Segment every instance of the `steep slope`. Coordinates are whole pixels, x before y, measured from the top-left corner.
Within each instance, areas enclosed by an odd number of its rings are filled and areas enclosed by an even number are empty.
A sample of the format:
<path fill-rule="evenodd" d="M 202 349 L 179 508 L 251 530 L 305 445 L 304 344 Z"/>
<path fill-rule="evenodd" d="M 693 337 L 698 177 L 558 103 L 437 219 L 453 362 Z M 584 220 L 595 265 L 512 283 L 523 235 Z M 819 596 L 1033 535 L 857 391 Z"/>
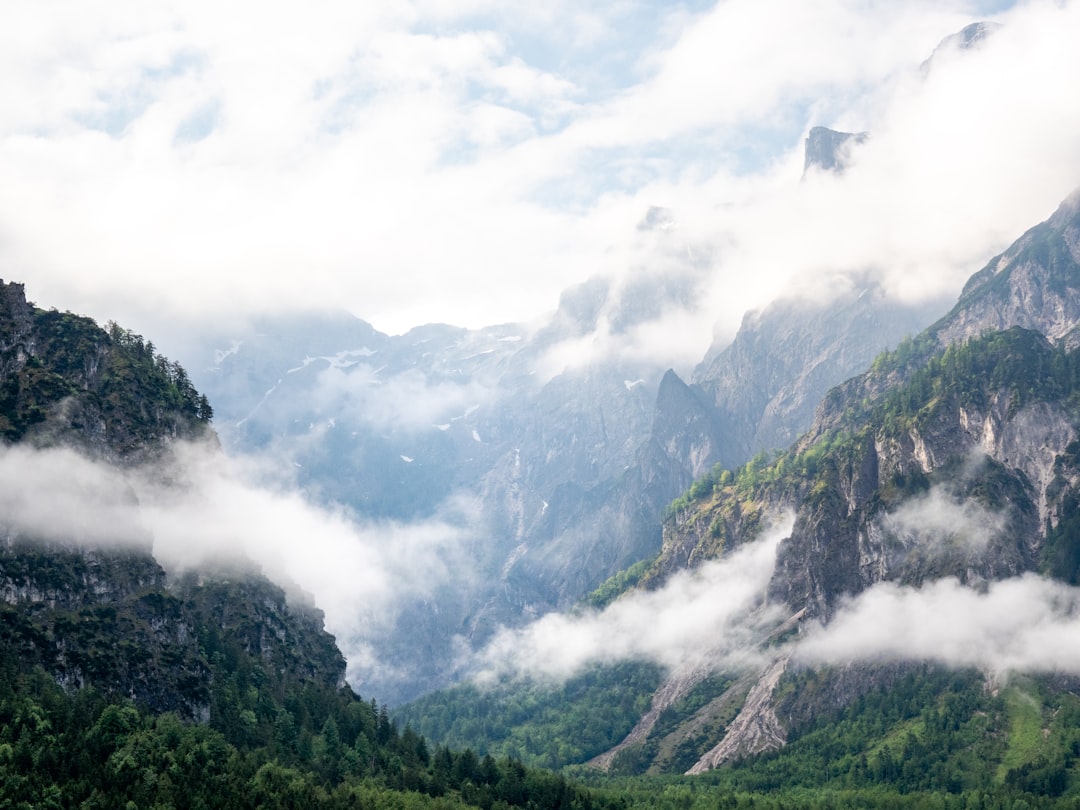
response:
<path fill-rule="evenodd" d="M 852 148 L 861 144 L 869 137 L 867 132 L 853 133 L 837 131 L 821 126 L 816 126 L 811 128 L 805 141 L 804 176 L 812 170 L 842 172 L 849 162 Z"/>
<path fill-rule="evenodd" d="M 781 301 L 746 317 L 733 343 L 711 347 L 688 384 L 663 363 L 609 350 L 664 310 L 692 304 L 702 268 L 673 274 L 647 269 L 621 285 L 600 277 L 565 291 L 553 316 L 539 328 L 508 324 L 473 331 L 431 324 L 397 336 L 382 335 L 360 320 L 342 314 L 259 323 L 246 333 L 221 338 L 190 364 L 217 407 L 223 443 L 234 452 L 265 452 L 293 460 L 298 482 L 318 497 L 344 504 L 372 520 L 441 520 L 461 526 L 467 510 L 469 575 L 436 602 L 403 606 L 398 626 L 377 638 L 397 670 L 411 672 L 411 682 L 372 682 L 395 702 L 448 682 L 453 674 L 434 662 L 453 660 L 452 637 L 480 646 L 499 624 L 516 625 L 552 610 L 568 608 L 615 572 L 656 554 L 662 541 L 659 525 L 666 504 L 717 463 L 735 467 L 758 451 L 786 445 L 811 425 L 815 405 L 830 387 L 865 368 L 877 353 L 927 325 L 942 307 L 933 302 L 911 307 L 888 299 L 870 275 L 830 302 Z M 678 244 L 671 213 L 653 208 L 640 227 L 663 244 Z M 844 151 L 836 140 L 829 154 L 839 161 Z"/>
<path fill-rule="evenodd" d="M 202 436 L 212 413 L 206 397 L 197 393 L 183 368 L 156 353 L 152 344 L 112 324 L 107 333 L 86 317 L 37 309 L 27 302 L 22 284 L 0 282 L 0 377 L 4 382 L 0 397 L 0 433 L 6 441 L 24 441 L 36 446 L 67 445 L 104 460 L 131 463 L 153 459 L 170 440 Z"/>
<path fill-rule="evenodd" d="M 759 452 L 787 446 L 812 425 L 816 407 L 832 386 L 864 370 L 879 353 L 896 344 L 902 339 L 925 328 L 942 308 L 942 302 L 933 301 L 911 306 L 889 299 L 871 279 L 830 300 L 821 302 L 789 300 L 776 301 L 760 312 L 747 313 L 733 342 L 722 348 L 713 348 L 692 375 L 690 387 L 713 407 L 713 422 L 720 424 L 716 451 L 698 471 L 699 476 L 716 462 L 734 468 Z"/>
<path fill-rule="evenodd" d="M 0 512 L 0 806 L 23 807 L 475 807 L 612 807 L 559 776 L 528 770 L 518 763 L 428 747 L 411 729 L 400 734 L 384 709 L 360 700 L 344 683 L 345 660 L 323 627 L 321 612 L 283 591 L 240 560 L 167 575 L 151 554 L 151 537 L 136 525 L 94 525 L 91 516 L 60 514 L 58 521 L 22 522 L 31 500 L 37 515 L 68 508 L 58 493 L 70 482 L 42 480 L 36 489 L 6 487 Z M 123 487 L 124 472 L 152 469 L 166 481 L 176 472 L 169 450 L 178 438 L 213 440 L 209 406 L 188 382 L 183 368 L 155 354 L 152 345 L 116 326 L 104 331 L 87 318 L 38 310 L 26 301 L 20 284 L 0 285 L 0 359 L 4 428 L 0 460 L 8 467 L 37 455 L 74 462 L 71 448 L 98 461 L 102 482 L 77 481 L 94 495 L 136 506 L 132 489 Z"/>
<path fill-rule="evenodd" d="M 1077 291 L 1080 286 L 1080 195 L 1080 190 L 1067 197 L 1049 219 L 1029 230 L 1004 252 L 992 260 L 969 280 L 951 311 L 912 340 L 897 347 L 897 351 L 861 374 L 836 387 L 821 401 L 812 428 L 802 442 L 813 442 L 842 424 L 841 412 L 852 403 L 875 398 L 888 388 L 902 382 L 931 356 L 951 344 L 994 331 L 1016 326 L 1036 331 L 1069 348 L 1077 345 L 1076 332 L 1080 316 Z"/>
<path fill-rule="evenodd" d="M 826 623 L 854 596 L 883 581 L 916 588 L 946 577 L 974 588 L 1028 571 L 1075 583 L 1080 569 L 1075 519 L 1080 488 L 1077 394 L 1080 390 L 1080 353 L 1053 346 L 1037 333 L 1015 328 L 976 339 L 934 356 L 904 384 L 891 389 L 844 430 L 810 445 L 798 445 L 771 461 L 760 459 L 733 473 L 723 473 L 682 501 L 665 529 L 665 549 L 642 583 L 657 588 L 669 574 L 730 551 L 758 536 L 770 513 L 792 510 L 797 516 L 790 536 L 781 543 L 766 597 L 796 624 L 815 618 Z M 790 668 L 790 653 L 781 645 L 771 652 L 749 691 L 730 697 L 742 706 L 709 745 L 697 738 L 698 759 L 688 771 L 697 773 L 783 744 L 789 730 L 799 730 L 816 713 L 814 693 L 796 693 L 801 710 L 784 701 L 803 674 Z M 843 702 L 887 683 L 893 674 L 857 668 L 844 674 Z M 647 734 L 636 746 L 658 758 L 660 738 Z M 682 739 L 691 739 L 693 725 L 687 717 Z M 636 767 L 644 771 L 654 760 L 647 758 Z M 667 684 L 652 699 L 662 700 Z M 825 672 L 823 683 L 837 677 Z"/>
<path fill-rule="evenodd" d="M 343 683 L 344 661 L 322 626 L 320 612 L 299 604 L 287 605 L 283 591 L 253 573 L 225 572 L 229 585 L 212 578 L 187 578 L 171 584 L 152 554 L 152 537 L 137 525 L 93 526 L 74 514 L 53 522 L 51 534 L 28 529 L 13 520 L 19 506 L 6 498 L 34 497 L 46 504 L 56 495 L 47 489 L 30 494 L 6 493 L 0 531 L 0 648 L 22 668 L 41 667 L 70 691 L 92 686 L 105 694 L 129 696 L 151 711 L 175 711 L 187 718 L 208 720 L 214 682 L 227 680 L 215 658 L 222 635 L 239 644 L 240 655 L 272 665 L 267 684 L 279 689 L 289 682 L 311 682 L 334 688 Z M 5 442 L 38 449 L 67 447 L 122 470 L 168 462 L 170 444 L 180 439 L 213 441 L 208 402 L 193 388 L 183 368 L 155 353 L 152 344 L 112 324 L 107 332 L 86 317 L 37 309 L 26 301 L 22 284 L 0 284 L 0 367 L 4 395 L 2 415 Z M 135 504 L 135 495 L 119 475 L 96 484 L 100 498 Z"/>
<path fill-rule="evenodd" d="M 768 597 L 792 614 L 828 621 L 845 601 L 881 581 L 918 585 L 948 576 L 971 586 L 1035 570 L 1075 582 L 1077 554 L 1072 526 L 1080 474 L 1076 468 L 1078 354 L 1072 349 L 1080 268 L 1076 260 L 1078 197 L 1073 194 L 1047 222 L 1031 230 L 970 280 L 954 310 L 919 336 L 877 359 L 869 372 L 829 392 L 812 430 L 788 451 L 771 460 L 761 456 L 733 474 L 714 474 L 679 502 L 665 530 L 664 550 L 643 582 L 654 588 L 670 573 L 726 552 L 756 536 L 768 515 L 791 509 L 796 515 L 793 531 L 780 547 Z M 701 769 L 778 744 L 738 731 L 753 728 L 774 709 L 775 678 L 761 678 L 766 694 L 695 767 Z M 1005 332 L 990 331 L 1017 322 Z"/>

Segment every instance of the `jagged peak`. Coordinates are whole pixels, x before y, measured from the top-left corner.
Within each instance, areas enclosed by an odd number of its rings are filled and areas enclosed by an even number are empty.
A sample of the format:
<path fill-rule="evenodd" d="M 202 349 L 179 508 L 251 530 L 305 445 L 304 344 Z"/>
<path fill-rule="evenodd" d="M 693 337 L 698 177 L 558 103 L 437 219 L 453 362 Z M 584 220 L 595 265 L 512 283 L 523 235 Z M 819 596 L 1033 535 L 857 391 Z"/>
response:
<path fill-rule="evenodd" d="M 934 49 L 929 57 L 921 64 L 920 69 L 925 73 L 929 71 L 942 54 L 951 51 L 963 51 L 975 48 L 1004 26 L 1000 23 L 989 21 L 977 21 L 966 26 L 958 32 L 951 34 L 942 39 Z"/>
<path fill-rule="evenodd" d="M 850 161 L 852 147 L 862 144 L 870 135 L 866 132 L 853 133 L 835 130 L 822 126 L 814 126 L 809 131 L 805 140 L 804 177 L 813 169 L 841 173 L 846 169 Z"/>

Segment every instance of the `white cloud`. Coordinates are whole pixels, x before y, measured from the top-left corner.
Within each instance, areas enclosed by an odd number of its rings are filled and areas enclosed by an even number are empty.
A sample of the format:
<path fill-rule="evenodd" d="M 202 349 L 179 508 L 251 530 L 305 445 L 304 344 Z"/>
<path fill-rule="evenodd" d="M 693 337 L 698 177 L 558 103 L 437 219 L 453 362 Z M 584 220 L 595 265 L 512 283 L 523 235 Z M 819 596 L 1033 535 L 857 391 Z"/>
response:
<path fill-rule="evenodd" d="M 402 430 L 408 432 L 427 430 L 481 404 L 490 404 L 498 392 L 478 381 L 455 382 L 446 380 L 428 380 L 420 370 L 411 369 L 395 374 L 380 374 L 378 370 L 364 364 L 358 364 L 347 368 L 332 366 L 320 372 L 314 388 L 308 396 L 309 403 L 321 412 L 345 415 L 356 423 L 367 424 L 377 429 Z"/>
<path fill-rule="evenodd" d="M 463 556 L 478 516 L 467 501 L 450 501 L 437 517 L 413 523 L 361 521 L 343 510 L 313 505 L 263 462 L 225 458 L 217 449 L 197 444 L 177 444 L 170 464 L 126 471 L 92 461 L 69 450 L 37 450 L 21 447 L 0 449 L 0 511 L 4 533 L 28 539 L 56 540 L 94 546 L 131 545 L 150 548 L 165 569 L 173 573 L 219 561 L 248 560 L 287 590 L 311 595 L 326 615 L 326 625 L 350 662 L 350 677 L 364 682 L 380 665 L 370 644 L 392 629 L 399 608 L 410 601 L 426 598 L 449 582 L 468 584 L 472 569 Z"/>
<path fill-rule="evenodd" d="M 721 559 L 707 562 L 695 569 L 676 573 L 657 590 L 632 592 L 600 611 L 589 610 L 578 614 L 550 614 L 519 630 L 503 629 L 479 656 L 485 673 L 509 672 L 543 678 L 564 679 L 591 665 L 613 663 L 626 660 L 649 660 L 673 669 L 688 666 L 742 666 L 759 660 L 758 645 L 783 616 L 776 607 L 764 606 L 764 594 L 775 564 L 776 547 L 792 528 L 790 520 Z"/>
<path fill-rule="evenodd" d="M 799 642 L 796 654 L 803 662 L 837 664 L 850 662 L 884 660 L 933 660 L 952 667 L 977 667 L 989 673 L 1003 676 L 1010 672 L 1057 672 L 1080 673 L 1080 590 L 1029 574 L 1020 577 L 991 583 L 983 592 L 967 587 L 950 578 L 931 583 L 918 590 L 885 582 L 870 588 L 841 610 L 827 626 L 812 630 Z"/>
<path fill-rule="evenodd" d="M 1074 149 L 1080 118 L 1069 81 L 1076 73 L 1076 6 L 1029 3 L 1001 16 L 1007 26 L 980 50 L 945 64 L 922 84 L 912 74 L 939 39 L 972 19 L 970 3 L 831 1 L 806 10 L 783 3 L 730 0 L 710 7 L 632 3 L 559 4 L 529 11 L 502 2 L 350 4 L 326 1 L 302 10 L 271 4 L 220 4 L 8 3 L 0 11 L 0 68 L 19 78 L 0 89 L 0 256 L 38 301 L 119 320 L 144 333 L 164 318 L 199 318 L 333 302 L 394 330 L 431 320 L 476 325 L 533 317 L 554 306 L 559 290 L 596 272 L 618 276 L 649 260 L 633 229 L 650 204 L 672 206 L 688 243 L 711 248 L 712 293 L 701 296 L 701 322 L 719 319 L 731 329 L 747 307 L 763 304 L 802 275 L 879 266 L 897 291 L 922 296 L 930 285 L 953 290 L 981 261 L 1047 212 L 1080 178 Z M 875 133 L 849 177 L 800 184 L 799 133 L 815 123 L 870 129 Z M 761 148 L 760 157 L 741 164 L 738 153 Z"/>
<path fill-rule="evenodd" d="M 992 511 L 973 499 L 957 499 L 943 486 L 936 486 L 925 494 L 905 500 L 895 511 L 884 516 L 882 522 L 887 530 L 899 534 L 906 543 L 918 545 L 926 552 L 960 549 L 975 555 L 985 550 L 992 539 L 1003 533 L 1007 519 L 1007 513 Z"/>
<path fill-rule="evenodd" d="M 24 446 L 0 447 L 0 525 L 13 536 L 41 539 L 59 538 L 78 545 L 149 545 L 152 538 L 148 527 L 138 514 L 134 491 L 121 473 L 111 468 L 95 464 L 72 450 L 62 449 L 40 452 Z"/>

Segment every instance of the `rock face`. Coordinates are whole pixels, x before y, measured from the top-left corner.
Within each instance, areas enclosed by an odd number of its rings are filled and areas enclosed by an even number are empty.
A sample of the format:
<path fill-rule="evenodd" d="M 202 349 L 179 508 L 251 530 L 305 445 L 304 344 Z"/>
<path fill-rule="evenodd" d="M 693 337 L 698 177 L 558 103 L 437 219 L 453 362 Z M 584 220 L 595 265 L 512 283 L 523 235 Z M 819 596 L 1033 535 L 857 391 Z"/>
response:
<path fill-rule="evenodd" d="M 195 438 L 205 435 L 211 414 L 207 401 L 196 392 L 182 368 L 155 353 L 152 345 L 116 326 L 108 333 L 90 319 L 71 314 L 36 309 L 27 302 L 22 284 L 0 282 L 0 374 L 4 383 L 0 395 L 0 436 L 7 441 L 23 441 L 38 446 L 73 446 L 94 457 L 127 465 L 157 458 L 170 441 L 181 438 Z"/>
<path fill-rule="evenodd" d="M 830 473 L 829 483 L 820 494 L 803 499 L 791 539 L 781 546 L 770 596 L 828 620 L 842 600 L 882 580 L 914 584 L 951 574 L 966 583 L 1001 579 L 1038 568 L 1047 518 L 1051 519 L 1048 490 L 1056 478 L 1055 465 L 1076 437 L 1069 414 L 1059 405 L 1042 403 L 1019 409 L 1008 393 L 997 393 L 985 411 L 960 405 L 940 407 L 936 418 L 895 436 L 877 435 L 868 439 Z M 973 522 L 987 533 L 977 540 L 918 528 L 920 508 L 930 515 L 937 507 L 965 512 L 964 503 Z M 948 481 L 913 499 L 901 499 L 891 512 L 884 506 L 882 493 L 892 482 L 913 480 L 942 481 L 947 472 Z M 1039 448 L 1037 452 L 1016 452 L 1016 447 Z"/>
<path fill-rule="evenodd" d="M 849 162 L 852 148 L 862 144 L 869 136 L 867 132 L 852 133 L 833 130 L 822 126 L 811 127 L 805 142 L 804 176 L 813 169 L 839 173 L 845 169 Z"/>
<path fill-rule="evenodd" d="M 977 47 L 1003 26 L 999 23 L 981 21 L 967 25 L 960 31 L 944 38 L 935 48 L 931 55 L 922 63 L 921 68 L 924 73 L 929 72 L 937 62 L 950 52 L 966 51 Z"/>
<path fill-rule="evenodd" d="M 1049 219 L 1025 233 L 1017 242 L 968 281 L 956 306 L 932 331 L 941 346 L 974 337 L 984 332 L 1019 326 L 1041 332 L 1054 342 L 1062 342 L 1070 349 L 1080 345 L 1077 329 L 1080 324 L 1080 190 L 1064 201 Z"/>
<path fill-rule="evenodd" d="M 643 582 L 653 586 L 669 573 L 729 550 L 758 534 L 768 515 L 793 509 L 796 517 L 791 535 L 780 546 L 767 600 L 793 613 L 828 622 L 845 600 L 882 581 L 916 586 L 947 576 L 972 586 L 1036 570 L 1075 583 L 1080 576 L 1074 526 L 1080 479 L 1074 369 L 1080 365 L 1075 336 L 1080 319 L 1079 196 L 1074 194 L 1044 223 L 1032 229 L 970 280 L 952 311 L 921 334 L 875 360 L 870 370 L 827 393 L 811 430 L 776 460 L 751 464 L 729 477 L 716 478 L 665 523 L 664 550 Z M 744 752 L 782 744 L 784 728 L 796 720 L 777 711 L 768 674 L 784 663 L 779 657 L 750 692 L 761 700 L 749 701 L 715 748 L 694 767 L 706 768 Z M 862 676 L 845 672 L 846 694 Z"/>
<path fill-rule="evenodd" d="M 0 657 L 16 671 L 41 667 L 69 691 L 91 686 L 108 695 L 131 698 L 153 712 L 173 711 L 190 720 L 209 720 L 215 690 L 243 660 L 261 667 L 268 684 L 281 686 L 310 683 L 333 690 L 344 683 L 344 660 L 322 625 L 321 612 L 287 600 L 283 591 L 256 574 L 242 571 L 204 571 L 171 583 L 151 553 L 152 537 L 130 525 L 98 526 L 87 535 L 77 514 L 51 522 L 54 528 L 28 530 L 6 511 L 0 517 Z M 36 309 L 26 301 L 22 285 L 0 283 L 0 418 L 5 454 L 13 443 L 25 448 L 72 448 L 112 470 L 104 494 L 136 507 L 134 492 L 122 484 L 124 471 L 164 461 L 170 444 L 178 438 L 213 440 L 206 400 L 196 393 L 181 367 L 155 354 L 151 345 L 115 326 L 106 332 L 85 317 Z M 55 494 L 46 487 L 33 494 L 45 512 Z"/>
<path fill-rule="evenodd" d="M 720 424 L 703 441 L 718 451 L 707 459 L 709 465 L 717 462 L 735 468 L 760 451 L 786 447 L 812 425 L 816 407 L 832 386 L 864 370 L 880 352 L 926 327 L 943 306 L 938 301 L 909 306 L 888 299 L 877 285 L 869 281 L 826 303 L 778 300 L 761 311 L 747 314 L 735 339 L 725 347 L 711 349 L 692 377 L 691 388 L 712 405 L 714 423 Z"/>
<path fill-rule="evenodd" d="M 788 661 L 787 657 L 780 657 L 768 666 L 758 679 L 748 695 L 743 708 L 729 727 L 723 739 L 688 770 L 687 774 L 700 774 L 732 760 L 781 747 L 786 741 L 786 731 L 777 716 L 772 704 L 772 696 L 780 679 L 787 667 Z"/>

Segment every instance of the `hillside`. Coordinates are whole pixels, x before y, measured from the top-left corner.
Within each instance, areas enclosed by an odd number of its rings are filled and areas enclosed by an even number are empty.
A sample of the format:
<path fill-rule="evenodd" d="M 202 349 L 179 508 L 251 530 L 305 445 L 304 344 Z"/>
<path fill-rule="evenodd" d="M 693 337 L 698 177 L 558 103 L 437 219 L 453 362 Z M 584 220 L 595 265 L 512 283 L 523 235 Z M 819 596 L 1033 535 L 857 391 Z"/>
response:
<path fill-rule="evenodd" d="M 634 728 L 591 762 L 613 773 L 704 773 L 724 765 L 710 781 L 736 790 L 859 789 L 888 784 L 897 790 L 1000 791 L 1015 788 L 1058 797 L 1080 790 L 1067 728 L 1053 724 L 1062 707 L 1075 706 L 1076 684 L 1066 673 L 1029 680 L 994 670 L 988 655 L 935 653 L 938 665 L 927 669 L 892 639 L 849 640 L 840 658 L 814 659 L 806 652 L 836 620 L 849 618 L 859 595 L 934 593 L 933 585 L 985 595 L 997 583 L 1077 583 L 1080 552 L 1074 525 L 1080 484 L 1077 426 L 1080 422 L 1080 356 L 1072 342 L 1080 278 L 1079 198 L 1075 194 L 1045 223 L 1031 230 L 971 279 L 953 310 L 930 328 L 875 359 L 868 371 L 827 393 L 812 429 L 785 451 L 760 455 L 733 471 L 717 466 L 670 506 L 660 556 L 611 583 L 598 605 L 663 591 L 671 579 L 752 544 L 786 512 L 795 519 L 748 625 L 758 625 L 756 664 L 669 671 Z M 453 693 L 419 702 L 426 719 L 408 713 L 436 740 L 445 735 L 477 747 L 502 744 L 471 735 L 459 718 L 477 712 Z M 943 756 L 902 776 L 881 753 L 886 746 L 896 762 L 917 761 L 934 730 L 926 712 L 940 711 L 951 689 L 967 714 L 949 723 L 953 736 L 929 746 Z M 515 741 L 560 738 L 528 716 L 504 734 Z M 897 700 L 898 683 L 917 695 L 905 710 L 881 716 L 868 698 Z M 858 715 L 862 730 L 847 738 L 843 725 Z M 1049 743 L 1036 746 L 1028 735 L 1034 725 Z M 546 748 L 525 746 L 535 761 L 545 761 Z M 438 724 L 439 706 L 458 706 Z M 811 744 L 821 759 L 804 766 Z M 570 701 L 560 712 L 572 717 L 579 704 Z M 619 678 L 601 669 L 590 679 Z"/>
<path fill-rule="evenodd" d="M 91 516 L 61 515 L 54 521 L 25 521 L 26 516 L 66 510 L 64 468 L 58 467 L 55 479 L 7 491 L 0 524 L 0 806 L 5 807 L 426 807 L 605 807 L 611 804 L 555 775 L 525 768 L 518 762 L 429 747 L 421 736 L 392 724 L 385 707 L 360 699 L 344 682 L 345 661 L 323 625 L 321 612 L 237 560 L 167 573 L 152 556 L 152 537 L 137 525 L 95 525 Z M 89 457 L 105 465 L 98 481 L 76 481 L 99 498 L 137 506 L 133 490 L 123 484 L 125 473 L 150 469 L 167 481 L 176 471 L 170 450 L 178 440 L 214 441 L 209 403 L 192 387 L 183 368 L 157 354 L 151 344 L 115 325 L 104 331 L 88 318 L 38 309 L 26 301 L 21 284 L 0 285 L 0 368 L 2 372 L 4 441 L 0 457 L 6 468 L 43 454 L 85 474 L 75 459 Z"/>

